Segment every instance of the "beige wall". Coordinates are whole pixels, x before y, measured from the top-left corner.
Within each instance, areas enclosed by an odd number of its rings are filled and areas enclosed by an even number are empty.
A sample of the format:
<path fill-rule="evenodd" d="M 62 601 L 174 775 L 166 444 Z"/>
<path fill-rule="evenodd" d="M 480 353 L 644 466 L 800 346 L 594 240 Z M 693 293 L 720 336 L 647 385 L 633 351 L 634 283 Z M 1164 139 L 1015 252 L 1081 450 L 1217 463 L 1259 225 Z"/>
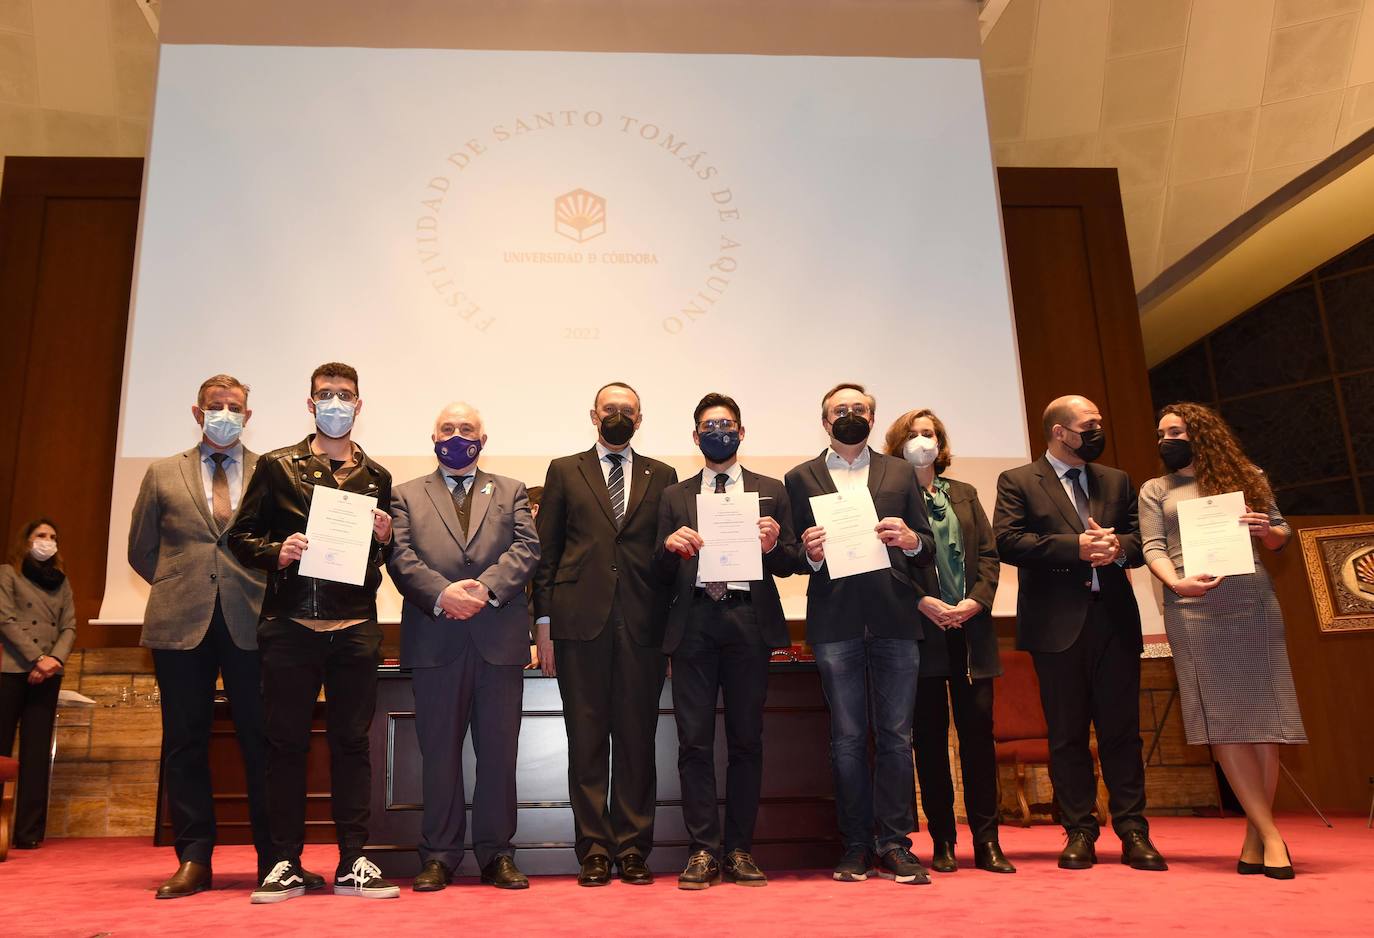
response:
<path fill-rule="evenodd" d="M 0 155 L 143 156 L 152 101 L 157 43 L 135 0 L 0 0 Z"/>
<path fill-rule="evenodd" d="M 1134 273 L 1138 288 L 1254 203 L 1374 124 L 1374 0 L 1011 0 L 984 43 L 983 58 L 991 127 L 998 164 L 1010 166 L 1115 166 L 1119 169 Z"/>

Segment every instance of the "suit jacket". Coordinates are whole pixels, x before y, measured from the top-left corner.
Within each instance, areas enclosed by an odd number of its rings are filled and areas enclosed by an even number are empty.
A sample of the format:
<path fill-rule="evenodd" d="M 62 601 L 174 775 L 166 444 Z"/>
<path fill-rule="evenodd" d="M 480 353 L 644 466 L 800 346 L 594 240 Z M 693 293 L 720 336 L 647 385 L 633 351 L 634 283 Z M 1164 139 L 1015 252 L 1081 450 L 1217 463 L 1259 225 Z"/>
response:
<path fill-rule="evenodd" d="M 27 673 L 32 671 L 39 657 L 49 654 L 65 664 L 74 644 L 76 625 L 73 592 L 68 577 L 56 589 L 49 591 L 32 582 L 16 567 L 4 564 L 0 569 L 0 671 L 11 673 Z"/>
<path fill-rule="evenodd" d="M 891 568 L 832 581 L 825 565 L 813 573 L 803 550 L 797 570 L 810 574 L 807 595 L 807 640 L 811 645 L 862 638 L 866 626 L 875 637 L 918 640 L 923 636 L 916 586 L 917 571 L 934 563 L 934 545 L 924 506 L 924 498 L 912 466 L 903 459 L 884 455 L 870 449 L 868 485 L 879 518 L 900 516 L 921 540 L 921 550 L 912 558 L 897 548 L 889 548 Z M 837 491 L 822 454 L 788 471 L 785 481 L 797 532 L 802 532 L 816 524 L 808 498 Z"/>
<path fill-rule="evenodd" d="M 741 482 L 743 491 L 760 493 L 760 515 L 776 519 L 780 529 L 776 547 L 763 556 L 765 578 L 750 583 L 750 599 L 762 638 L 770 648 L 788 647 L 791 643 L 774 576 L 786 577 L 795 572 L 801 559 L 801 549 L 792 525 L 790 504 L 783 482 L 742 469 Z M 681 526 L 698 527 L 697 496 L 701 491 L 704 470 L 686 480 L 671 486 L 664 491 L 659 508 L 656 560 L 661 577 L 669 584 L 669 607 L 663 650 L 670 655 L 678 648 L 689 623 L 698 570 L 698 557 L 685 558 L 664 548 L 663 541 Z"/>
<path fill-rule="evenodd" d="M 964 564 L 964 595 L 976 601 L 984 608 L 961 626 L 969 661 L 959 663 L 955 670 L 962 675 L 964 667 L 973 679 L 996 677 L 1002 673 L 997 637 L 991 611 L 1000 575 L 1000 562 L 991 525 L 979 501 L 976 488 L 970 484 L 945 477 L 948 488 L 948 500 L 958 524 L 963 544 Z M 926 620 L 924 626 L 925 641 L 922 646 L 920 658 L 920 675 L 925 676 L 950 676 L 951 665 L 943 631 Z M 932 565 L 921 571 L 915 582 L 918 595 L 941 597 L 936 567 Z"/>
<path fill-rule="evenodd" d="M 1052 653 L 1066 650 L 1079 637 L 1092 599 L 1092 566 L 1079 557 L 1079 536 L 1085 528 L 1053 466 L 1043 457 L 1031 463 L 1001 473 L 993 527 L 1002 561 L 1018 568 L 1017 647 L 1027 651 Z M 1088 482 L 1090 515 L 1100 526 L 1114 528 L 1121 545 L 1123 562 L 1097 568 L 1101 598 L 1109 614 L 1137 648 L 1142 647 L 1139 611 L 1124 567 L 1140 567 L 1143 559 L 1137 516 L 1137 492 L 1128 475 L 1119 469 L 1090 463 L 1084 467 Z"/>
<path fill-rule="evenodd" d="M 236 646 L 249 651 L 257 648 L 256 629 L 265 589 L 266 574 L 244 567 L 231 553 L 226 535 L 238 515 L 237 511 L 223 533 L 217 533 L 205 495 L 199 446 L 153 463 L 146 471 L 133 509 L 128 544 L 128 563 L 151 586 L 140 642 L 143 646 L 160 649 L 185 650 L 198 646 L 208 630 L 218 595 L 229 633 Z M 245 448 L 242 453 L 242 492 L 246 494 L 259 457 Z"/>
<path fill-rule="evenodd" d="M 452 497 L 440 469 L 394 488 L 390 510 L 393 519 L 394 547 L 386 567 L 403 598 L 401 666 L 411 668 L 436 667 L 454 660 L 470 641 L 486 662 L 497 665 L 525 665 L 529 660 L 529 614 L 525 588 L 539 560 L 540 547 L 524 484 L 513 479 L 477 470 L 469 496 L 472 500 L 467 534 L 460 526 Z M 468 620 L 457 620 L 433 613 L 440 595 L 450 584 L 466 578 L 478 579 L 493 595 L 499 606 L 487 606 Z"/>
<path fill-rule="evenodd" d="M 542 554 L 534 582 L 535 617 L 550 616 L 552 639 L 589 640 L 599 635 L 609 618 L 614 600 L 636 642 L 646 646 L 662 646 L 666 614 L 666 591 L 654 570 L 659 502 L 664 489 L 678 481 L 674 468 L 634 451 L 623 525 L 617 529 L 595 446 L 585 452 L 553 460 L 548 469 L 537 522 Z"/>

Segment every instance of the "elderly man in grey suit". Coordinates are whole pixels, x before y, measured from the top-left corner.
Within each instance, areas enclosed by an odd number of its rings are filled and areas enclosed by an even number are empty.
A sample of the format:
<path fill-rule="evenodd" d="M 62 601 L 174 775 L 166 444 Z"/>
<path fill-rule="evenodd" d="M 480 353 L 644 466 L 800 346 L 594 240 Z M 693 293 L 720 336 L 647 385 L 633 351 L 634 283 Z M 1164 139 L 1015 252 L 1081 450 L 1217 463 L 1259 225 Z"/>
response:
<path fill-rule="evenodd" d="M 412 887 L 418 892 L 443 890 L 463 857 L 466 826 L 463 744 L 470 724 L 477 761 L 473 800 L 473 847 L 483 883 L 502 888 L 528 888 L 528 880 L 514 864 L 511 842 L 516 830 L 516 762 L 525 666 L 529 663 L 530 622 L 525 589 L 540 559 L 540 546 L 524 484 L 480 470 L 476 462 L 487 439 L 479 412 L 466 403 L 452 403 L 437 416 L 432 437 L 439 466 L 434 472 L 395 487 L 392 497 L 394 549 L 387 567 L 403 598 L 401 665 L 412 670 L 416 727 L 422 758 L 423 815 L 419 850 L 423 866 Z"/>
<path fill-rule="evenodd" d="M 151 649 L 161 696 L 165 788 L 180 868 L 155 893 L 160 900 L 187 896 L 211 888 L 211 855 L 217 838 L 209 763 L 209 748 L 217 677 L 222 675 L 244 763 L 251 825 L 260 868 L 273 865 L 266 815 L 265 752 L 256 629 L 265 587 L 264 574 L 243 568 L 228 550 L 225 538 L 258 457 L 245 449 L 238 438 L 252 413 L 248 406 L 248 387 L 228 374 L 210 376 L 201 386 L 191 412 L 202 432 L 200 443 L 189 450 L 153 463 L 146 472 L 133 510 L 128 545 L 128 564 L 151 585 L 140 642 Z"/>

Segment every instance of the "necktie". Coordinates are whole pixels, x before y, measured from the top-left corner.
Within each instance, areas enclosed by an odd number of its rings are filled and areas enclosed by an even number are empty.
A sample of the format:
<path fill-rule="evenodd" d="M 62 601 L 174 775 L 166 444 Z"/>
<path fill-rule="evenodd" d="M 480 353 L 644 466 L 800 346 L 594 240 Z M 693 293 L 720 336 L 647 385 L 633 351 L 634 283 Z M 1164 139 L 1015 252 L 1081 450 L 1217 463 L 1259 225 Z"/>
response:
<path fill-rule="evenodd" d="M 1087 496 L 1078 481 L 1082 471 L 1079 467 L 1072 467 L 1065 472 L 1065 478 L 1070 481 L 1075 507 L 1086 530 L 1087 529 L 1090 512 Z"/>
<path fill-rule="evenodd" d="M 212 476 L 212 516 L 218 532 L 222 532 L 229 523 L 231 516 L 230 494 L 226 471 L 224 465 L 227 458 L 227 453 L 212 453 L 210 458 L 215 464 Z"/>
<path fill-rule="evenodd" d="M 718 602 L 723 598 L 727 590 L 727 582 L 710 582 L 704 584 L 704 590 L 710 599 Z M 726 473 L 716 473 L 714 492 L 718 494 L 724 494 L 726 490 L 726 483 L 729 477 Z"/>
<path fill-rule="evenodd" d="M 625 485 L 623 467 L 623 455 L 616 453 L 608 453 L 606 458 L 610 460 L 612 465 L 607 480 L 609 498 L 617 528 L 623 524 L 625 509 L 624 497 L 625 493 Z"/>
<path fill-rule="evenodd" d="M 471 500 L 468 496 L 467 485 L 472 476 L 457 476 L 455 480 L 455 485 L 452 492 L 452 496 L 455 506 L 459 523 L 464 535 L 467 536 L 470 517 Z"/>

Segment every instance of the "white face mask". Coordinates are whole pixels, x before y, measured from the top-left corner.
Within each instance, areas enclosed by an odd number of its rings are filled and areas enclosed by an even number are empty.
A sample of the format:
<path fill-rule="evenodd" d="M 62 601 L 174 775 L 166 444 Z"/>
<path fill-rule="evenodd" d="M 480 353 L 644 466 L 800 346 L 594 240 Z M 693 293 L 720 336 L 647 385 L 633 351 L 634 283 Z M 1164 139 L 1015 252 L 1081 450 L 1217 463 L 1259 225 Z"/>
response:
<path fill-rule="evenodd" d="M 335 439 L 345 437 L 353 426 L 356 402 L 345 402 L 337 398 L 317 402 L 315 406 L 316 427 L 326 436 Z"/>
<path fill-rule="evenodd" d="M 40 538 L 33 541 L 30 548 L 30 552 L 34 559 L 40 562 L 46 561 L 56 554 L 58 549 L 56 540 L 49 538 Z"/>
<path fill-rule="evenodd" d="M 245 420 L 245 414 L 232 411 L 225 409 L 203 411 L 203 431 L 207 439 L 216 447 L 225 448 L 231 446 L 241 435 Z"/>
<path fill-rule="evenodd" d="M 923 436 L 915 436 L 906 442 L 903 448 L 903 454 L 904 458 L 918 468 L 927 468 L 935 463 L 938 453 L 938 445 L 935 439 Z"/>

